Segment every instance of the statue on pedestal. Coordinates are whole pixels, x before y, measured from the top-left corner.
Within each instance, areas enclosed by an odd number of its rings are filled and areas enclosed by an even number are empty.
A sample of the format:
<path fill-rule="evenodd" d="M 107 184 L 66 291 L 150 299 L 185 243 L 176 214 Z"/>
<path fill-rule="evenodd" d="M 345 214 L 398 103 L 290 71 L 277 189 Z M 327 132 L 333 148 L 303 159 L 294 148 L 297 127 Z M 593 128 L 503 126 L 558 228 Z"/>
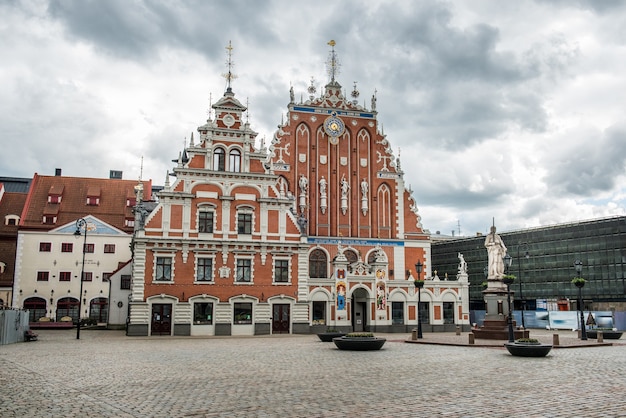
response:
<path fill-rule="evenodd" d="M 504 273 L 504 264 L 503 257 L 507 254 L 507 249 L 502 239 L 496 232 L 495 224 L 485 239 L 485 244 L 488 254 L 488 279 L 493 280 L 499 280 Z"/>

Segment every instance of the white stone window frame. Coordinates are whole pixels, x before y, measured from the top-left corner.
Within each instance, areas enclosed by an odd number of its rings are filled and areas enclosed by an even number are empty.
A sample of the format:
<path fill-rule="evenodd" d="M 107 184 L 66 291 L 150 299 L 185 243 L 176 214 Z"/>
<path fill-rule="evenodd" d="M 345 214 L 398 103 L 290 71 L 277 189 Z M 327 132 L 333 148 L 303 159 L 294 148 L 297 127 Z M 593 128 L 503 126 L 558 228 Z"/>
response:
<path fill-rule="evenodd" d="M 255 228 L 255 223 L 256 219 L 255 214 L 254 207 L 247 205 L 240 205 L 236 207 L 236 212 L 235 217 L 236 215 L 235 229 L 236 227 L 235 233 L 238 235 L 250 236 L 254 234 Z M 239 218 L 240 214 L 251 214 L 251 224 L 250 233 L 239 233 Z"/>
<path fill-rule="evenodd" d="M 13 214 L 9 214 L 5 216 L 5 220 L 4 224 L 7 225 L 9 225 L 9 221 L 12 220 L 16 221 L 14 222 L 16 223 L 12 224 L 16 226 L 19 225 L 20 217 L 21 216 Z"/>
<path fill-rule="evenodd" d="M 194 262 L 194 284 L 215 284 L 216 271 L 215 255 L 200 254 L 196 254 Z M 200 259 L 211 259 L 211 280 L 198 280 L 198 263 Z"/>
<path fill-rule="evenodd" d="M 254 255 L 236 255 L 234 262 L 234 284 L 239 285 L 250 285 L 254 284 Z M 250 281 L 238 281 L 238 260 L 250 260 Z"/>
<path fill-rule="evenodd" d="M 287 256 L 273 256 L 272 259 L 272 284 L 277 285 L 288 285 L 292 284 L 291 281 L 292 277 L 291 270 L 292 266 L 291 257 Z M 280 281 L 276 281 L 276 261 L 287 261 L 287 281 L 284 282 Z"/>
<path fill-rule="evenodd" d="M 153 259 L 153 269 L 152 282 L 156 284 L 170 283 L 174 283 L 175 277 L 175 259 L 174 254 L 170 253 L 155 252 Z M 159 258 L 169 258 L 171 261 L 170 267 L 171 269 L 170 276 L 171 276 L 169 280 L 160 280 L 156 278 L 157 270 L 157 262 Z"/>
<path fill-rule="evenodd" d="M 196 213 L 196 229 L 198 233 L 204 236 L 212 237 L 216 230 L 218 223 L 217 218 L 218 220 L 217 205 L 210 203 L 203 203 L 198 205 Z M 213 215 L 213 232 L 200 232 L 199 228 L 200 212 L 211 212 Z"/>

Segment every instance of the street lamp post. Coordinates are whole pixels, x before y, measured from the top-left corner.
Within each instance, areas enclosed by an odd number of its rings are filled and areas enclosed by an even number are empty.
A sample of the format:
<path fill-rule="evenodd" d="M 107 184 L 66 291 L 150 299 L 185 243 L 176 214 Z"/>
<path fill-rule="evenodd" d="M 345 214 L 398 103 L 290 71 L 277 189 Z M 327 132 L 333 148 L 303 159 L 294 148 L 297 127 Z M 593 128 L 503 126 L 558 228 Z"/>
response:
<path fill-rule="evenodd" d="M 513 327 L 512 320 L 513 313 L 511 303 L 511 295 L 510 286 L 514 280 L 514 276 L 506 275 L 503 278 L 503 282 L 507 287 L 507 292 L 508 314 L 507 320 L 508 330 L 508 342 L 514 342 L 515 340 Z M 512 263 L 512 257 L 507 253 L 503 258 L 505 273 L 509 269 Z"/>
<path fill-rule="evenodd" d="M 417 271 L 418 279 L 414 283 L 416 289 L 418 293 L 417 320 L 417 339 L 423 339 L 422 333 L 421 318 L 420 314 L 421 294 L 421 289 L 425 283 L 421 279 L 421 275 L 423 264 L 419 260 L 415 265 L 416 273 Z"/>
<path fill-rule="evenodd" d="M 525 328 L 525 321 L 524 314 L 526 305 L 526 301 L 523 297 L 522 288 L 521 262 L 520 251 L 520 245 L 519 243 L 517 248 L 518 262 L 517 261 L 518 268 L 519 292 L 519 297 L 521 301 L 521 312 L 522 328 L 526 329 Z M 525 252 L 525 257 L 528 261 L 529 257 L 528 249 Z M 528 248 L 526 243 L 522 243 L 525 247 L 526 245 L 526 249 Z"/>
<path fill-rule="evenodd" d="M 80 279 L 80 288 L 78 300 L 79 300 L 78 307 L 78 313 L 77 326 L 76 339 L 80 339 L 80 326 L 82 305 L 83 289 L 84 272 L 85 262 L 86 246 L 87 234 L 87 221 L 83 218 L 81 218 L 76 221 L 76 230 L 73 234 L 78 238 L 81 234 L 81 228 L 84 229 L 84 238 L 82 254 L 82 265 Z"/>
<path fill-rule="evenodd" d="M 584 286 L 584 279 L 575 283 L 578 288 L 578 305 L 580 313 L 580 322 L 581 336 L 581 340 L 587 340 L 586 326 L 584 320 L 583 304 L 582 295 L 582 289 Z M 582 279 L 581 272 L 582 274 L 582 268 L 583 264 L 581 260 L 577 260 L 573 263 L 577 273 L 577 278 Z"/>

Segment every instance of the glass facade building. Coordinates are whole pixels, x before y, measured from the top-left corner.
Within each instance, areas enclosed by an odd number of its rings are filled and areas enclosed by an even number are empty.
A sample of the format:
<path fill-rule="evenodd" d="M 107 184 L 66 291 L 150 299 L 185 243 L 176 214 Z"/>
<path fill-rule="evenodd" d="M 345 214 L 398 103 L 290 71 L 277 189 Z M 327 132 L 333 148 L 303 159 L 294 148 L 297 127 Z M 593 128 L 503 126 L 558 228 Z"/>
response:
<path fill-rule="evenodd" d="M 574 267 L 574 262 L 579 259 L 583 263 L 581 276 L 586 279 L 583 295 L 585 309 L 621 311 L 626 311 L 626 217 L 609 218 L 508 232 L 496 231 L 502 238 L 513 261 L 508 273 L 518 277 L 511 289 L 514 293 L 514 309 L 521 309 L 523 304 L 526 310 L 535 310 L 538 304 L 548 303 L 548 310 L 575 310 L 578 290 L 570 281 L 578 275 Z M 458 269 L 458 253 L 462 253 L 466 261 L 470 284 L 470 310 L 483 310 L 482 283 L 486 280 L 487 252 L 484 245 L 486 235 L 478 235 L 474 237 L 448 240 L 438 240 L 433 235 L 432 250 L 432 269 L 437 271 L 438 276 L 455 279 Z"/>

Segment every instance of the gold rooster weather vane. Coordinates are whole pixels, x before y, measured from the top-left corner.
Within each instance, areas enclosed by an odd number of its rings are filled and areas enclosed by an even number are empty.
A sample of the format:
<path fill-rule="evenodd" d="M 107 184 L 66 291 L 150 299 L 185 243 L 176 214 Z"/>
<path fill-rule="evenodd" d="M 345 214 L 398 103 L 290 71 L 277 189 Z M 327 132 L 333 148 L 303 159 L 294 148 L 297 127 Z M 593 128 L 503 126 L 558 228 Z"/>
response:
<path fill-rule="evenodd" d="M 233 49 L 231 41 L 229 41 L 229 45 L 224 48 L 227 50 L 227 56 L 228 58 L 226 62 L 228 69 L 228 73 L 225 73 L 221 75 L 226 79 L 227 83 L 227 91 L 231 90 L 231 81 L 237 78 L 237 76 L 231 72 L 234 66 L 234 63 L 232 59 L 232 51 Z"/>

